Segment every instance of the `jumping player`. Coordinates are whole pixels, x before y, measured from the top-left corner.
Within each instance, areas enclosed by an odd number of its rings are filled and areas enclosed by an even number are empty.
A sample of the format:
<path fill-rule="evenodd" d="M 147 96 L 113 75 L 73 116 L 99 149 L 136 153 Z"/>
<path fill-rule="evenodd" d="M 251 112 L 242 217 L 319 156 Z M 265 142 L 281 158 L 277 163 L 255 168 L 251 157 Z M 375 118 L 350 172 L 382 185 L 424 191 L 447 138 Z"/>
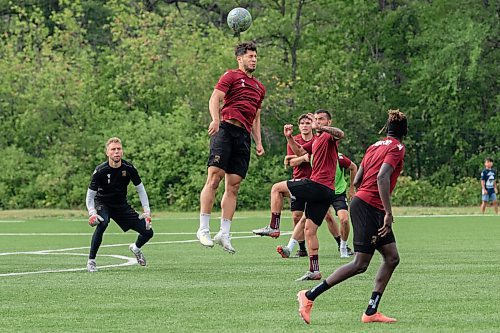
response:
<path fill-rule="evenodd" d="M 238 65 L 238 69 L 228 71 L 222 75 L 214 89 L 209 102 L 209 109 L 212 120 L 207 131 L 211 138 L 208 165 L 208 173 L 206 182 L 200 194 L 200 224 L 196 236 L 204 247 L 213 247 L 214 242 L 222 246 L 224 250 L 232 254 L 236 252 L 231 243 L 229 234 L 233 217 L 235 212 L 238 192 L 241 182 L 245 177 L 248 169 L 250 158 L 251 134 L 255 143 L 257 156 L 261 156 L 265 153 L 261 140 L 261 128 L 260 121 L 261 105 L 266 93 L 264 86 L 253 76 L 257 62 L 257 48 L 253 42 L 244 42 L 235 47 L 235 54 Z M 225 179 L 225 189 L 221 203 L 222 212 L 219 232 L 211 240 L 209 222 L 218 186 L 223 178 Z M 219 108 L 223 101 L 222 109 Z"/>

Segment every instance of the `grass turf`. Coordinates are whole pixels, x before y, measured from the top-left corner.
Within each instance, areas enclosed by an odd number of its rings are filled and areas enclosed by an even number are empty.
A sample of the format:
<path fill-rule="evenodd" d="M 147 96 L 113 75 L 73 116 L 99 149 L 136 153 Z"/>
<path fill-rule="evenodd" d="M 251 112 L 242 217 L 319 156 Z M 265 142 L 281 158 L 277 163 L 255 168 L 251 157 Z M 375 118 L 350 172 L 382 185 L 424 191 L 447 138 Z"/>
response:
<path fill-rule="evenodd" d="M 312 324 L 308 327 L 297 316 L 296 291 L 314 286 L 316 282 L 295 282 L 308 268 L 308 258 L 283 260 L 275 251 L 276 246 L 288 242 L 287 234 L 276 240 L 265 238 L 236 238 L 250 236 L 250 229 L 264 226 L 269 218 L 262 212 L 237 212 L 233 227 L 233 245 L 238 252 L 231 256 L 219 248 L 205 249 L 194 241 L 197 222 L 196 214 L 161 214 L 154 222 L 155 238 L 143 248 L 148 261 L 148 267 L 131 266 L 107 268 L 93 274 L 81 271 L 4 276 L 11 273 L 84 268 L 92 231 L 83 219 L 71 215 L 44 217 L 39 214 L 17 223 L 16 218 L 0 217 L 0 266 L 1 310 L 0 325 L 5 332 L 119 332 L 135 330 L 158 332 L 388 332 L 497 332 L 500 319 L 500 296 L 499 253 L 500 216 L 411 217 L 397 217 L 394 228 L 402 261 L 381 300 L 380 311 L 399 320 L 396 324 L 361 324 L 360 319 L 372 290 L 374 277 L 381 258 L 376 253 L 367 272 L 336 286 L 316 300 L 312 314 Z M 97 258 L 98 266 L 121 264 L 125 261 L 111 255 L 133 257 L 126 246 L 137 238 L 134 232 L 123 233 L 113 222 L 105 233 L 103 246 L 117 244 L 112 247 L 102 247 Z M 328 233 L 325 225 L 320 230 L 320 266 L 324 277 L 348 260 L 339 259 L 336 244 Z M 284 216 L 282 229 L 290 230 L 290 219 Z M 62 252 L 20 253 L 70 248 Z M 212 229 L 216 229 L 219 223 L 213 218 Z"/>

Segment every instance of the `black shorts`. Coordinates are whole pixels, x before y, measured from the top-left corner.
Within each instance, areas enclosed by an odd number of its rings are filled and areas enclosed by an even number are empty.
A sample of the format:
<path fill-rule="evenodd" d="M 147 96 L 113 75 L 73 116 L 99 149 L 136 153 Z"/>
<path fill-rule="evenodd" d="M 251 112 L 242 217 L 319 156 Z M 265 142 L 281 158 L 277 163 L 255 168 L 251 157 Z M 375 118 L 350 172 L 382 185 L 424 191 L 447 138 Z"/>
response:
<path fill-rule="evenodd" d="M 290 211 L 295 212 L 293 211 L 297 211 L 304 212 L 306 206 L 306 202 L 303 200 L 295 198 L 291 198 L 290 205 Z"/>
<path fill-rule="evenodd" d="M 287 186 L 292 196 L 292 200 L 295 199 L 305 202 L 305 214 L 306 218 L 311 219 L 316 225 L 320 226 L 334 198 L 334 191 L 328 187 L 308 179 L 302 179 L 300 180 L 291 180 L 287 181 Z"/>
<path fill-rule="evenodd" d="M 210 142 L 210 151 L 207 166 L 214 166 L 219 168 L 230 174 L 236 174 L 245 179 L 249 165 L 251 140 L 250 135 L 245 128 L 241 128 L 235 125 L 223 121 L 220 125 L 219 130 L 216 134 L 211 137 Z"/>
<path fill-rule="evenodd" d="M 394 234 L 392 231 L 384 237 L 378 237 L 378 229 L 382 227 L 384 223 L 385 212 L 370 205 L 359 198 L 355 197 L 351 202 L 350 209 L 350 214 L 354 237 L 353 242 L 355 252 L 360 252 L 369 254 L 373 254 L 375 250 L 384 245 L 396 242 Z"/>
<path fill-rule="evenodd" d="M 119 205 L 108 205 L 104 203 L 100 202 L 96 200 L 95 203 L 98 216 L 99 215 L 104 219 L 106 223 L 109 223 L 109 219 L 113 219 L 123 231 L 127 231 L 131 229 L 138 231 L 145 229 L 145 220 L 140 218 L 139 214 L 127 203 Z"/>
<path fill-rule="evenodd" d="M 346 193 L 344 192 L 340 194 L 335 194 L 332 204 L 332 205 L 334 209 L 338 216 L 338 211 L 343 210 L 348 210 L 348 207 Z"/>

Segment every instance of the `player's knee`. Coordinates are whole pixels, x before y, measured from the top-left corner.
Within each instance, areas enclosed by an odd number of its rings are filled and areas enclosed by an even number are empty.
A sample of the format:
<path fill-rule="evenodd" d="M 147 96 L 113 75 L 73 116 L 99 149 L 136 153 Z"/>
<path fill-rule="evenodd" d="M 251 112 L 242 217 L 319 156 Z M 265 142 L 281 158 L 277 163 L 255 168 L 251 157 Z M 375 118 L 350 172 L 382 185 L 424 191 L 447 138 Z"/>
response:
<path fill-rule="evenodd" d="M 390 265 L 390 266 L 395 268 L 396 267 L 399 265 L 400 261 L 399 255 L 396 254 L 396 255 L 386 257 L 385 260 L 386 264 Z"/>
<path fill-rule="evenodd" d="M 149 229 L 142 233 L 142 235 L 148 239 L 148 240 L 152 238 L 154 236 L 154 232 L 153 229 Z"/>
<path fill-rule="evenodd" d="M 98 232 L 102 232 L 102 233 L 107 229 L 109 222 L 109 220 L 108 219 L 104 219 L 104 221 L 101 221 L 96 227 L 96 231 Z"/>
<path fill-rule="evenodd" d="M 361 274 L 365 272 L 366 272 L 367 269 L 369 265 L 369 262 L 361 261 L 354 261 L 354 263 L 356 267 L 356 274 Z"/>

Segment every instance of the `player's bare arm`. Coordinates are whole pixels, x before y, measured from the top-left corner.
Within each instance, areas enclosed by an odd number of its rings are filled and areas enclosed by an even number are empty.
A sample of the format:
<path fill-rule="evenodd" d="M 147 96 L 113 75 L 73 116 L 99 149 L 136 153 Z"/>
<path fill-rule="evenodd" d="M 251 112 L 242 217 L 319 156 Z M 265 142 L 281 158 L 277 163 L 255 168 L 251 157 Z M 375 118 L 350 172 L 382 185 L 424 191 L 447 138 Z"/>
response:
<path fill-rule="evenodd" d="M 220 108 L 222 103 L 224 99 L 225 93 L 215 88 L 209 100 L 209 109 L 212 120 L 208 128 L 208 133 L 211 137 L 219 131 L 220 119 Z"/>
<path fill-rule="evenodd" d="M 263 156 L 265 152 L 262 144 L 261 133 L 261 126 L 260 119 L 261 109 L 258 109 L 255 117 L 253 122 L 252 131 L 252 136 L 256 145 L 256 152 L 257 156 Z"/>
<path fill-rule="evenodd" d="M 286 166 L 290 166 L 290 161 L 292 158 L 296 158 L 298 156 L 294 155 L 286 155 L 284 159 L 284 165 Z"/>
<path fill-rule="evenodd" d="M 348 193 L 349 199 L 352 199 L 354 197 L 355 193 L 354 180 L 358 169 L 356 164 L 352 162 L 351 163 L 348 169 L 350 172 L 350 184 Z"/>
<path fill-rule="evenodd" d="M 293 137 L 292 132 L 293 134 L 293 125 L 289 124 L 285 124 L 287 125 L 284 125 L 284 134 L 287 140 L 287 142 L 290 146 L 295 155 L 300 156 L 307 154 L 307 151 L 299 145 L 297 143 Z"/>
<path fill-rule="evenodd" d="M 301 156 L 295 156 L 294 158 L 290 159 L 289 163 L 291 167 L 294 167 L 299 165 L 305 162 L 309 162 L 309 154 L 305 154 Z"/>
<path fill-rule="evenodd" d="M 364 172 L 364 170 L 362 166 L 360 166 L 354 178 L 353 182 L 352 182 L 355 188 L 359 188 L 361 184 L 363 178 Z"/>
<path fill-rule="evenodd" d="M 314 128 L 314 125 L 313 128 L 318 130 L 330 134 L 334 139 L 339 140 L 343 138 L 344 138 L 345 135 L 343 131 L 338 128 L 335 127 L 318 125 L 318 127 Z"/>
<path fill-rule="evenodd" d="M 379 230 L 379 236 L 383 237 L 391 231 L 393 220 L 392 210 L 390 198 L 390 178 L 394 170 L 394 169 L 391 165 L 387 163 L 383 163 L 377 176 L 377 181 L 378 189 L 383 206 L 385 211 L 384 224 Z"/>

